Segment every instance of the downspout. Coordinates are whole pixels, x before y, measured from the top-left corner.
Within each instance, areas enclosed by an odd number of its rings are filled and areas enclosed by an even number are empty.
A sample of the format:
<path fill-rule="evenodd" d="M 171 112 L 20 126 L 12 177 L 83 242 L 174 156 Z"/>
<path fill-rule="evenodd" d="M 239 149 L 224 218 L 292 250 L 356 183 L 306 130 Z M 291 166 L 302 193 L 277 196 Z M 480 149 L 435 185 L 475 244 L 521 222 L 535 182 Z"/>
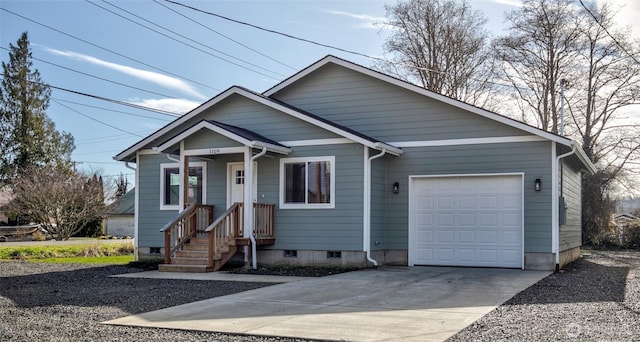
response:
<path fill-rule="evenodd" d="M 253 162 L 267 153 L 267 148 L 263 147 L 261 152 L 256 155 L 250 158 L 250 166 L 244 166 L 251 169 L 251 174 L 249 175 L 250 179 L 250 186 L 248 190 L 250 202 L 253 203 L 253 182 L 254 176 L 253 174 L 255 171 L 253 167 Z M 249 236 L 251 243 L 252 249 L 251 253 L 252 257 L 252 268 L 257 270 L 257 249 L 256 242 L 254 234 L 255 230 L 255 225 L 251 223 L 251 233 Z M 255 219 L 252 212 L 251 217 L 253 223 Z M 254 208 L 245 208 L 245 210 L 251 210 Z"/>
<path fill-rule="evenodd" d="M 553 226 L 557 233 L 555 234 L 556 236 L 554 247 L 555 251 L 555 262 L 556 264 L 555 269 L 556 273 L 559 269 L 560 255 L 559 244 L 560 246 L 560 239 L 559 235 L 560 229 L 559 219 L 560 221 L 559 210 L 559 201 L 560 195 L 564 191 L 560 185 L 562 181 L 559 177 L 561 176 L 556 173 L 556 180 L 554 181 L 558 190 L 552 195 L 554 196 L 553 201 L 554 205 L 553 209 L 557 213 L 554 216 L 554 221 Z M 576 146 L 575 141 L 572 145 L 572 149 L 571 151 L 556 157 L 556 171 L 560 170 L 560 160 L 571 155 L 575 154 L 576 150 Z"/>
<path fill-rule="evenodd" d="M 371 231 L 371 168 L 372 160 L 382 157 L 386 154 L 386 149 L 383 148 L 379 154 L 369 157 L 368 154 L 368 147 L 365 146 L 365 155 L 366 161 L 364 167 L 364 189 L 363 228 L 363 249 L 364 249 L 367 261 L 371 262 L 374 268 L 377 268 L 378 262 L 371 258 L 371 237 L 370 239 Z"/>
<path fill-rule="evenodd" d="M 138 233 L 138 217 L 137 213 L 139 206 L 139 196 L 138 192 L 139 190 L 138 181 L 139 177 L 137 168 L 130 166 L 128 161 L 126 161 L 124 166 L 128 169 L 133 170 L 135 174 L 134 212 L 134 261 L 139 261 L 139 250 L 138 246 L 139 242 Z M 136 152 L 136 164 L 138 161 L 138 152 Z"/>

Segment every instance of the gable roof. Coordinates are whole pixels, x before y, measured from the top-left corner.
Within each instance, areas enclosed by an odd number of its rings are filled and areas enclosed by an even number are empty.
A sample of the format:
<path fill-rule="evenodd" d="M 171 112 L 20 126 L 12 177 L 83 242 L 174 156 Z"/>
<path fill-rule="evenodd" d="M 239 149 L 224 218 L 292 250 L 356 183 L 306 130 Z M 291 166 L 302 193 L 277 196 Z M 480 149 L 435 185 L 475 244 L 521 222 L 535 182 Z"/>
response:
<path fill-rule="evenodd" d="M 377 150 L 385 150 L 389 153 L 395 155 L 400 155 L 402 150 L 377 139 L 359 133 L 344 126 L 332 122 L 278 101 L 239 86 L 233 86 L 214 97 L 196 108 L 173 121 L 115 156 L 114 159 L 120 161 L 131 161 L 137 151 L 183 124 L 208 109 L 233 95 L 239 95 L 272 108 L 281 112 L 289 115 L 353 141 Z"/>
<path fill-rule="evenodd" d="M 545 131 L 517 120 L 498 114 L 440 94 L 392 76 L 358 64 L 354 63 L 332 55 L 328 55 L 323 58 L 271 88 L 265 91 L 262 95 L 270 97 L 283 90 L 328 64 L 334 64 L 391 84 L 452 106 L 524 131 L 551 141 L 554 141 L 571 148 L 576 145 L 576 155 L 591 173 L 596 171 L 596 169 L 577 142 L 569 138 Z"/>
<path fill-rule="evenodd" d="M 107 215 L 123 215 L 134 214 L 135 200 L 135 188 L 133 188 L 117 199 L 106 208 Z"/>
<path fill-rule="evenodd" d="M 156 148 L 162 152 L 183 140 L 187 137 L 203 129 L 207 129 L 247 146 L 257 148 L 266 148 L 270 151 L 285 154 L 291 153 L 291 149 L 279 143 L 252 131 L 243 128 L 230 125 L 211 120 L 203 120 L 192 126 L 161 144 Z"/>

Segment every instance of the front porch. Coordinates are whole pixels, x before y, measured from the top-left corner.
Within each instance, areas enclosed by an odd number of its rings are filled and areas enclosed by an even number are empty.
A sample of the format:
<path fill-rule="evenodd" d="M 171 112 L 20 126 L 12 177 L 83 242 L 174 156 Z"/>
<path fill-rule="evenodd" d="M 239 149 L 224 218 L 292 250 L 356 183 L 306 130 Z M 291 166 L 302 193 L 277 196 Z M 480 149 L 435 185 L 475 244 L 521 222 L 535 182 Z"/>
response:
<path fill-rule="evenodd" d="M 243 246 L 245 253 L 250 254 L 248 246 L 265 245 L 271 245 L 275 243 L 274 227 L 274 204 L 253 203 L 252 215 L 253 219 L 253 234 L 246 234 L 245 216 L 244 203 L 235 203 L 214 221 L 213 216 L 213 205 L 191 204 L 174 220 L 168 223 L 161 230 L 164 235 L 164 264 L 159 265 L 159 271 L 180 272 L 210 272 L 217 271 L 237 253 Z M 253 254 L 247 257 L 254 258 Z"/>

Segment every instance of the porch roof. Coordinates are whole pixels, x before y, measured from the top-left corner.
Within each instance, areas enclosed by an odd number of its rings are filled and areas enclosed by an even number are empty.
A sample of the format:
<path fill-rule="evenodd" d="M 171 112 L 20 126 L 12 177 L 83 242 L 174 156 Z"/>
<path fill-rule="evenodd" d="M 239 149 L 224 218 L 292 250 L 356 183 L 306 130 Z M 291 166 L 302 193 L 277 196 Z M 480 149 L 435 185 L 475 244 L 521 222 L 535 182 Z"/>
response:
<path fill-rule="evenodd" d="M 219 134 L 246 146 L 254 148 L 266 148 L 268 151 L 283 154 L 289 154 L 292 149 L 275 141 L 247 129 L 222 123 L 212 120 L 202 120 L 161 144 L 154 149 L 160 152 L 164 152 L 202 129 L 206 129 Z"/>

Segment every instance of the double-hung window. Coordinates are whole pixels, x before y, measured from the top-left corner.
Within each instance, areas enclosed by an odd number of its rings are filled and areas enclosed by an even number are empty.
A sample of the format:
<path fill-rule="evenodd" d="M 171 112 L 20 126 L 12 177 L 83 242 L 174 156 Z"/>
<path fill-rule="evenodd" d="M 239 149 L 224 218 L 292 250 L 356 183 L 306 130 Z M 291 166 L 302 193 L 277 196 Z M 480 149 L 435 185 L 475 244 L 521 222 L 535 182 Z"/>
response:
<path fill-rule="evenodd" d="M 288 209 L 303 208 L 335 208 L 335 157 L 330 156 L 328 157 L 294 158 L 289 158 L 281 159 L 280 164 L 280 208 Z"/>
<path fill-rule="evenodd" d="M 180 185 L 181 179 L 179 171 L 179 164 L 175 163 L 161 163 L 160 210 L 179 210 Z M 196 203 L 200 204 L 205 202 L 205 186 L 206 164 L 201 162 L 189 163 L 189 172 L 187 188 L 187 197 L 184 204 Z"/>

